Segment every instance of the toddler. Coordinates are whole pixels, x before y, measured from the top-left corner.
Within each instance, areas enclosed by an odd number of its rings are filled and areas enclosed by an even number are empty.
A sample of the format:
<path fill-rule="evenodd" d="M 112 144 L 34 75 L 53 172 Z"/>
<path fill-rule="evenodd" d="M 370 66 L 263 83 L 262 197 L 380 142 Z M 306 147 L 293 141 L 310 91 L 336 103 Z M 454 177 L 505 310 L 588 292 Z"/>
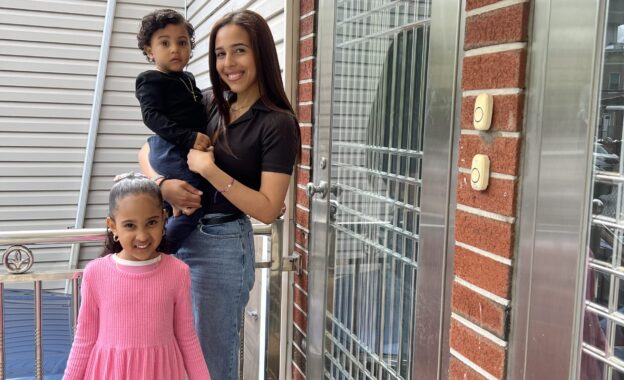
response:
<path fill-rule="evenodd" d="M 194 27 L 179 13 L 170 9 L 161 9 L 148 14 L 142 20 L 138 36 L 138 46 L 149 61 L 154 63 L 154 69 L 143 72 L 136 78 L 136 96 L 140 103 L 143 121 L 156 135 L 149 138 L 150 154 L 149 158 L 151 166 L 161 175 L 153 180 L 162 181 L 171 178 L 181 179 L 197 188 L 202 181 L 200 176 L 190 171 L 187 165 L 187 154 L 191 148 L 206 151 L 211 145 L 210 138 L 206 135 L 207 119 L 201 91 L 197 88 L 194 77 L 190 72 L 184 71 L 194 47 Z M 167 253 L 174 253 L 186 237 L 196 226 L 202 215 L 198 210 L 192 214 L 189 209 L 188 215 L 170 216 L 166 226 Z"/>

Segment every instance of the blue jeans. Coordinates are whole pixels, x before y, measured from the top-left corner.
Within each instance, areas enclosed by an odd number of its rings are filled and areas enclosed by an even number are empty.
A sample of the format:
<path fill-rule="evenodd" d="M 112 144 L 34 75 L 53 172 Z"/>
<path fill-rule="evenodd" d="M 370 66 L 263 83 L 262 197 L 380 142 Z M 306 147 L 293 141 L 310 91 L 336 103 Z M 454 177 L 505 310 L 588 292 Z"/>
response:
<path fill-rule="evenodd" d="M 183 242 L 176 255 L 190 267 L 194 315 L 197 333 L 212 379 L 219 380 L 238 380 L 239 334 L 243 310 L 249 299 L 249 293 L 254 283 L 255 260 L 254 255 L 253 230 L 248 217 L 243 216 L 236 220 L 220 224 L 208 225 L 199 224 Z"/>
<path fill-rule="evenodd" d="M 203 179 L 199 174 L 191 172 L 187 164 L 187 156 L 188 152 L 183 150 L 175 145 L 168 142 L 159 136 L 155 135 L 148 138 L 148 143 L 150 148 L 149 155 L 149 162 L 156 172 L 168 178 L 173 178 L 183 180 L 197 188 L 201 186 Z M 174 254 L 188 235 L 194 230 L 202 215 L 201 209 L 188 216 L 183 214 L 169 217 L 166 224 L 166 253 Z"/>

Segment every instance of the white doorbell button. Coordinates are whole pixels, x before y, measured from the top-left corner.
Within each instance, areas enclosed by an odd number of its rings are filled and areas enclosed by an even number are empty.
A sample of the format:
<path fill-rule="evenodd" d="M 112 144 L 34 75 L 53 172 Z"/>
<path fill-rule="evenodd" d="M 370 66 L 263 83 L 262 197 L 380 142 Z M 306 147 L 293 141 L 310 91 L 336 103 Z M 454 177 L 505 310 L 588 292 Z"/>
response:
<path fill-rule="evenodd" d="M 475 101 L 474 111 L 473 118 L 473 125 L 476 130 L 487 130 L 490 128 L 492 116 L 493 104 L 493 97 L 489 94 L 483 93 L 478 95 Z"/>
<path fill-rule="evenodd" d="M 489 180 L 489 171 L 490 161 L 488 155 L 478 154 L 473 157 L 471 171 L 471 185 L 472 189 L 479 191 L 483 191 L 487 188 Z"/>

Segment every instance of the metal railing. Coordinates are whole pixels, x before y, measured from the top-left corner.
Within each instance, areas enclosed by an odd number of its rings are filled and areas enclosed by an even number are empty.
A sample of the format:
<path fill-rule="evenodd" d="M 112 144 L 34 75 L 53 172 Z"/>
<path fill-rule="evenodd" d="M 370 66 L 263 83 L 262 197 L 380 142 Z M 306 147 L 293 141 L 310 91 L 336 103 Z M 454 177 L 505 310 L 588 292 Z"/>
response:
<path fill-rule="evenodd" d="M 35 380 L 43 380 L 42 309 L 42 285 L 43 281 L 60 280 L 66 280 L 71 281 L 72 295 L 71 305 L 72 309 L 71 319 L 72 323 L 72 332 L 75 332 L 77 322 L 79 299 L 78 283 L 82 273 L 82 269 L 70 269 L 62 271 L 32 273 L 28 272 L 34 262 L 35 257 L 26 245 L 64 243 L 74 244 L 104 241 L 106 237 L 106 229 L 66 229 L 62 230 L 48 230 L 0 232 L 0 246 L 8 246 L 3 255 L 2 262 L 9 273 L 0 275 L 0 380 L 5 380 L 4 288 L 5 284 L 14 283 L 33 283 L 34 287 L 35 353 Z M 283 266 L 289 263 L 282 263 L 283 221 L 278 219 L 270 225 L 253 224 L 254 236 L 271 236 L 271 260 L 256 262 L 256 268 L 268 268 L 272 270 L 281 270 Z"/>

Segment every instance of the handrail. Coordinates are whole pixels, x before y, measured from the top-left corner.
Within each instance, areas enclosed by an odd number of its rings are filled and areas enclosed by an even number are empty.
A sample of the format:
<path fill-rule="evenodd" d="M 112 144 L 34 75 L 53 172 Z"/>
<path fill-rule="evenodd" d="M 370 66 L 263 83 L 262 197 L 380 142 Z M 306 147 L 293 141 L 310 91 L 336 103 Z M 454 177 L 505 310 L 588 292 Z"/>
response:
<path fill-rule="evenodd" d="M 32 231 L 18 231 L 0 232 L 0 246 L 8 246 L 3 255 L 2 259 L 2 263 L 9 272 L 13 274 L 20 274 L 28 272 L 32 266 L 35 260 L 31 250 L 24 246 L 28 244 L 44 244 L 65 243 L 70 244 L 96 242 L 106 240 L 106 229 L 100 228 L 93 228 L 91 229 L 36 230 Z M 254 235 L 267 235 L 272 237 L 272 242 L 277 245 L 271 249 L 271 260 L 256 262 L 256 268 L 270 268 L 273 270 L 277 270 L 281 269 L 281 244 L 278 248 L 277 244 L 281 243 L 283 231 L 283 220 L 278 219 L 270 225 L 256 224 L 252 225 Z"/>
<path fill-rule="evenodd" d="M 44 243 L 48 244 L 57 243 L 81 243 L 95 241 L 101 241 L 105 240 L 106 234 L 106 229 L 102 228 L 85 228 L 83 229 L 44 230 L 22 231 L 16 231 L 0 232 L 0 245 L 19 245 Z M 272 230 L 272 225 L 256 224 L 252 224 L 254 235 L 270 235 Z"/>

